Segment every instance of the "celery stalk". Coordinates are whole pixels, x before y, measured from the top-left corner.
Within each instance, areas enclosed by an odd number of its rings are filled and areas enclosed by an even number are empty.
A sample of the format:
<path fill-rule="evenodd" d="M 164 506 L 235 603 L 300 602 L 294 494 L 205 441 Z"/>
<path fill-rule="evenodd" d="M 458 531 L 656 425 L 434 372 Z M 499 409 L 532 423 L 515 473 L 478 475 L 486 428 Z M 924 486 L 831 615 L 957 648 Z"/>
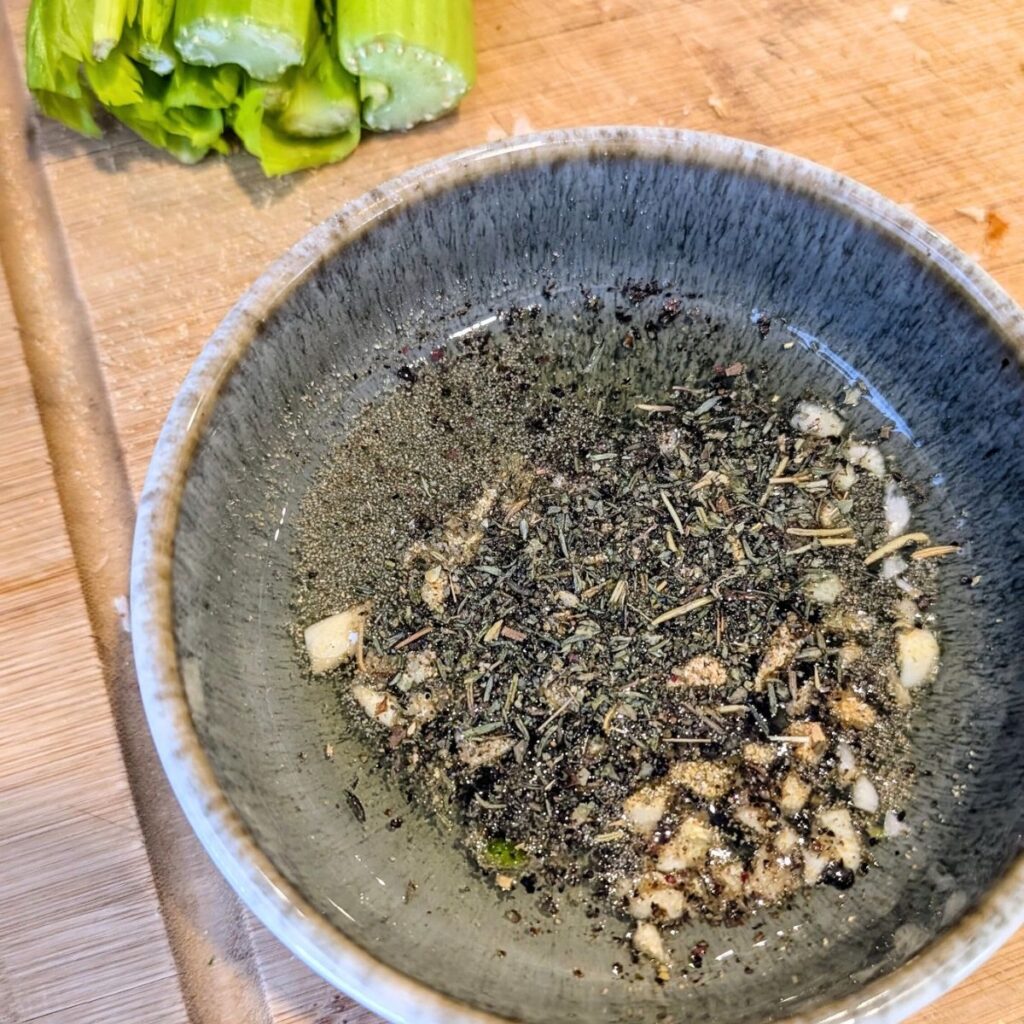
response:
<path fill-rule="evenodd" d="M 148 68 L 136 68 L 142 92 L 136 101 L 124 104 L 110 103 L 104 105 L 112 115 L 151 144 L 168 152 L 183 163 L 196 163 L 212 149 L 226 153 L 227 147 L 222 138 L 224 128 L 223 105 L 234 98 L 240 74 L 237 68 L 200 69 L 179 64 L 170 78 L 158 76 Z"/>
<path fill-rule="evenodd" d="M 63 5 L 55 1 L 36 0 L 31 6 L 27 23 L 26 46 L 26 73 L 27 83 L 42 112 L 86 136 L 98 137 L 102 134 L 93 117 L 91 98 L 83 88 L 79 75 L 79 60 L 62 49 L 59 43 L 62 33 Z"/>
<path fill-rule="evenodd" d="M 136 21 L 139 37 L 138 48 L 139 58 L 158 74 L 164 75 L 171 74 L 175 68 L 176 60 L 171 31 L 174 11 L 174 0 L 139 0 L 138 15 Z"/>
<path fill-rule="evenodd" d="M 276 83 L 249 82 L 241 101 L 231 113 L 231 126 L 248 151 L 259 158 L 265 174 L 277 175 L 341 160 L 354 150 L 360 138 L 360 103 L 356 82 L 340 64 L 331 44 L 323 34 L 318 32 L 305 65 L 290 71 Z"/>
<path fill-rule="evenodd" d="M 98 0 L 94 3 L 91 30 L 92 43 L 91 56 L 97 61 L 104 61 L 120 40 L 122 33 L 129 18 L 129 0 Z"/>
<path fill-rule="evenodd" d="M 225 65 L 215 68 L 200 68 L 178 61 L 162 99 L 168 109 L 177 109 L 194 106 L 206 109 L 224 110 L 236 100 L 241 82 L 242 73 L 236 65 Z"/>
<path fill-rule="evenodd" d="M 117 119 L 150 144 L 167 152 L 176 159 L 185 164 L 196 164 L 209 152 L 215 138 L 219 138 L 224 124 L 219 110 L 208 112 L 208 122 L 205 126 L 187 125 L 170 125 L 159 101 L 145 96 L 141 102 L 125 107 L 114 107 L 109 110 Z M 188 134 L 183 133 L 187 126 Z"/>
<path fill-rule="evenodd" d="M 130 5 L 128 0 L 34 0 L 49 8 L 49 27 L 51 44 L 64 56 L 79 62 L 102 60 L 110 53 L 120 40 L 125 28 Z"/>
<path fill-rule="evenodd" d="M 313 0 L 177 0 L 174 16 L 174 43 L 182 58 L 188 63 L 209 66 L 237 63 L 256 79 L 273 80 L 285 72 L 287 68 L 301 64 L 306 57 L 310 41 L 310 29 L 314 21 Z"/>
<path fill-rule="evenodd" d="M 174 0 L 140 0 L 139 4 L 137 22 L 144 41 L 160 45 L 172 23 L 174 11 Z"/>
<path fill-rule="evenodd" d="M 230 124 L 249 152 L 258 157 L 264 172 L 269 176 L 276 176 L 339 161 L 348 156 L 359 144 L 359 124 L 357 118 L 348 130 L 326 138 L 306 138 L 290 135 L 281 128 L 279 120 L 265 112 L 263 102 L 263 88 L 256 87 L 247 92 L 233 112 Z M 352 96 L 357 102 L 358 98 L 355 92 Z"/>
<path fill-rule="evenodd" d="M 108 58 L 98 63 L 88 63 L 84 65 L 84 73 L 87 81 L 96 97 L 104 107 L 129 105 L 141 101 L 143 97 L 143 88 L 141 71 L 119 47 L 109 54 Z"/>
<path fill-rule="evenodd" d="M 43 112 L 90 136 L 101 135 L 92 113 L 97 103 L 149 142 L 186 162 L 196 162 L 211 149 L 227 152 L 226 130 L 231 129 L 269 174 L 279 174 L 343 159 L 357 146 L 363 125 L 380 130 L 407 128 L 451 110 L 471 86 L 475 75 L 471 0 L 31 0 L 26 47 L 28 84 Z"/>
<path fill-rule="evenodd" d="M 278 117 L 279 125 L 287 134 L 304 138 L 321 138 L 339 135 L 359 126 L 360 110 L 356 81 L 339 62 L 325 36 L 320 35 L 315 42 L 305 66 L 289 73 L 295 77 L 291 83 L 290 94 Z"/>
<path fill-rule="evenodd" d="M 345 67 L 359 78 L 364 123 L 373 130 L 406 130 L 420 122 L 432 120 L 454 109 L 476 79 L 475 57 L 471 0 L 337 0 L 337 29 L 339 54 Z"/>

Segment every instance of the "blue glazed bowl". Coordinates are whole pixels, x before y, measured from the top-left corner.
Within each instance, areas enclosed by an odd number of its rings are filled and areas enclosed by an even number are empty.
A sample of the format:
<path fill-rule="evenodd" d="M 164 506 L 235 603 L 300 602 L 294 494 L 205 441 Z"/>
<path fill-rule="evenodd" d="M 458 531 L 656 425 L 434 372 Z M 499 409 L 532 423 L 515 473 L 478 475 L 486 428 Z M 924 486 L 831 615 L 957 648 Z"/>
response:
<path fill-rule="evenodd" d="M 391 1020 L 421 1024 L 626 1022 L 895 1021 L 928 1002 L 976 967 L 1024 918 L 1024 864 L 1020 858 L 1024 771 L 1024 491 L 1022 314 L 983 272 L 910 214 L 833 172 L 775 151 L 716 136 L 644 129 L 589 129 L 522 138 L 447 158 L 380 187 L 317 228 L 259 280 L 219 328 L 184 384 L 160 438 L 140 507 L 132 580 L 134 639 L 140 682 L 153 735 L 177 797 L 210 855 L 246 903 L 287 946 L 330 981 Z M 537 912 L 524 893 L 499 900 L 429 822 L 372 773 L 363 773 L 360 794 L 371 811 L 362 823 L 346 810 L 344 795 L 363 752 L 338 716 L 329 686 L 304 678 L 289 633 L 297 507 L 322 459 L 361 402 L 392 385 L 394 367 L 465 331 L 500 324 L 502 311 L 534 304 L 553 345 L 566 343 L 589 295 L 600 299 L 586 314 L 611 327 L 616 296 L 635 282 L 653 283 L 685 300 L 689 314 L 675 323 L 677 371 L 740 360 L 775 366 L 781 392 L 838 397 L 856 380 L 868 397 L 850 414 L 862 425 L 892 424 L 889 450 L 902 464 L 924 523 L 963 548 L 941 571 L 942 673 L 916 712 L 913 746 L 922 773 L 907 809 L 908 835 L 876 847 L 877 869 L 846 894 L 818 889 L 749 929 L 685 924 L 672 941 L 679 952 L 706 941 L 705 966 L 661 985 L 631 965 L 614 920 L 598 937 L 568 899 L 558 923 L 527 929 Z M 379 807 L 406 819 L 397 833 Z"/>

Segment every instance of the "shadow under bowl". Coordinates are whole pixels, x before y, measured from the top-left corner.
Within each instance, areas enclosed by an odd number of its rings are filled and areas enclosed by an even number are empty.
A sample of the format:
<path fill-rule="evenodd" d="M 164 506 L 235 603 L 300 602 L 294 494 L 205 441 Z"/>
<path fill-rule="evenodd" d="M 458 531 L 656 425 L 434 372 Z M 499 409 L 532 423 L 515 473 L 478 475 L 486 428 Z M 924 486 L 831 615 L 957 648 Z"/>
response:
<path fill-rule="evenodd" d="M 915 218 L 853 182 L 793 157 L 721 137 L 645 129 L 590 129 L 517 139 L 442 160 L 372 192 L 314 231 L 258 282 L 221 326 L 184 384 L 160 440 L 140 507 L 132 580 L 133 631 L 140 682 L 153 735 L 176 794 L 207 850 L 244 900 L 286 945 L 329 980 L 392 1020 L 431 1024 L 507 1020 L 549 1024 L 603 1021 L 897 1020 L 959 980 L 1020 923 L 1024 878 L 1020 857 L 1024 772 L 1024 473 L 1022 314 L 983 273 Z M 622 924 L 609 919 L 599 935 L 570 897 L 562 900 L 559 922 L 538 918 L 535 901 L 521 891 L 500 900 L 437 829 L 366 765 L 365 752 L 340 716 L 330 684 L 304 676 L 291 635 L 297 509 L 317 470 L 363 402 L 396 386 L 396 370 L 471 332 L 492 331 L 500 342 L 508 311 L 527 309 L 550 345 L 570 345 L 582 330 L 613 344 L 632 328 L 640 345 L 658 345 L 664 372 L 683 374 L 738 360 L 772 365 L 780 393 L 839 399 L 856 381 L 865 398 L 849 411 L 856 427 L 893 426 L 887 449 L 901 467 L 925 528 L 963 548 L 940 569 L 941 674 L 916 711 L 913 741 L 920 775 L 907 808 L 908 836 L 876 846 L 877 867 L 846 894 L 820 888 L 744 927 L 685 924 L 672 942 L 680 966 L 664 986 L 631 960 Z M 343 796 L 357 776 L 367 819 L 359 822 Z M 709 944 L 701 970 L 686 969 L 687 951 L 699 941 Z M 679 313 L 661 323 L 668 298 Z"/>

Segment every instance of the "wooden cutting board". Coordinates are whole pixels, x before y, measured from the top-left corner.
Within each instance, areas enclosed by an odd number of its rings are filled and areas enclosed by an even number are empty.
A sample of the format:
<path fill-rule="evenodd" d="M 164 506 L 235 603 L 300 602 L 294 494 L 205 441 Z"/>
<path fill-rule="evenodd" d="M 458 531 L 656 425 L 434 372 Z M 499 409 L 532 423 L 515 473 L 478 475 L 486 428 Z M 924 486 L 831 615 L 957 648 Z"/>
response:
<path fill-rule="evenodd" d="M 235 1024 L 367 1024 L 378 1019 L 321 983 L 234 903 L 189 836 L 152 760 L 127 659 L 123 596 L 133 500 L 171 397 L 210 331 L 265 265 L 342 203 L 397 172 L 456 149 L 532 130 L 591 123 L 643 123 L 718 131 L 781 147 L 852 175 L 915 211 L 983 264 L 1018 301 L 1024 301 L 1024 7 L 1015 0 L 477 0 L 481 81 L 457 116 L 403 137 L 372 137 L 344 165 L 268 182 L 250 159 L 235 156 L 184 169 L 117 129 L 100 141 L 82 140 L 51 123 L 28 129 L 10 44 L 20 53 L 27 0 L 0 0 L 0 241 L 10 292 L 0 291 L 0 496 L 4 512 L 0 544 L 0 1023 Z M 972 979 L 916 1018 L 918 1024 L 953 1024 L 968 1014 L 979 1024 L 1024 1022 L 1024 937 L 1019 936 Z"/>

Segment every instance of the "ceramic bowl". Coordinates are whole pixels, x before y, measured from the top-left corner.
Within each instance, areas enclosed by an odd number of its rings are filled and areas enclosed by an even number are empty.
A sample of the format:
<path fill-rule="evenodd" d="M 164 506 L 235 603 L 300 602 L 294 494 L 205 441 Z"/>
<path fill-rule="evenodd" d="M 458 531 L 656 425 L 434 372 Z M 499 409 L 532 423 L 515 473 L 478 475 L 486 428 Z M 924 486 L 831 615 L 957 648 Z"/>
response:
<path fill-rule="evenodd" d="M 131 594 L 138 675 L 153 736 L 178 800 L 215 863 L 269 930 L 322 976 L 390 1020 L 421 1024 L 626 1022 L 895 1021 L 926 1003 L 975 968 L 1023 920 L 1024 866 L 1020 857 L 1024 770 L 1024 446 L 1021 442 L 1023 314 L 984 273 L 909 213 L 835 173 L 782 153 L 716 136 L 647 129 L 590 129 L 519 138 L 446 158 L 374 190 L 314 230 L 255 284 L 220 326 L 186 380 L 159 440 L 139 510 Z M 877 867 L 847 893 L 822 888 L 744 927 L 682 926 L 672 941 L 678 966 L 666 985 L 631 959 L 623 924 L 612 919 L 597 937 L 568 896 L 556 921 L 539 916 L 535 899 L 520 891 L 499 901 L 442 834 L 368 768 L 327 683 L 305 678 L 290 635 L 296 507 L 327 450 L 364 399 L 395 385 L 395 369 L 463 333 L 502 327 L 504 310 L 531 306 L 556 345 L 586 316 L 607 332 L 635 283 L 679 298 L 688 312 L 671 326 L 679 372 L 737 359 L 776 366 L 781 391 L 841 399 L 856 380 L 865 397 L 850 413 L 856 424 L 892 426 L 889 450 L 901 462 L 924 524 L 963 549 L 941 568 L 942 674 L 916 712 L 913 745 L 922 772 L 907 809 L 908 835 L 876 846 Z M 357 777 L 368 818 L 359 821 L 343 795 Z M 689 968 L 685 951 L 707 942 L 703 968 Z"/>

